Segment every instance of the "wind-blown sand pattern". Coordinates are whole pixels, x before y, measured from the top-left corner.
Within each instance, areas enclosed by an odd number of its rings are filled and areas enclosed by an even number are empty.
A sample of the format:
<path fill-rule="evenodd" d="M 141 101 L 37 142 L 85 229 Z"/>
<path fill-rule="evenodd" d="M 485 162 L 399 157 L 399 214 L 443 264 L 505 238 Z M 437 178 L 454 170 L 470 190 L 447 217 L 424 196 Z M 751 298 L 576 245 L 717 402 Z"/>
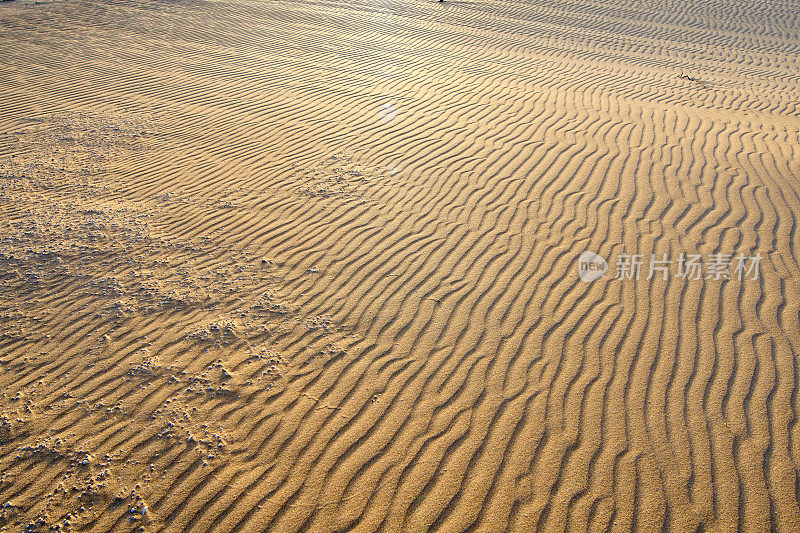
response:
<path fill-rule="evenodd" d="M 742 0 L 719 2 L 396 1 L 61 1 L 37 3 L 19 0 L 0 4 L 0 525 L 4 530 L 171 531 L 793 531 L 800 525 L 800 429 L 798 422 L 800 331 L 800 3 Z M 755 280 L 614 279 L 614 261 L 622 254 L 761 254 L 761 275 Z M 609 259 L 609 273 L 591 284 L 579 280 L 575 260 L 586 249 Z"/>

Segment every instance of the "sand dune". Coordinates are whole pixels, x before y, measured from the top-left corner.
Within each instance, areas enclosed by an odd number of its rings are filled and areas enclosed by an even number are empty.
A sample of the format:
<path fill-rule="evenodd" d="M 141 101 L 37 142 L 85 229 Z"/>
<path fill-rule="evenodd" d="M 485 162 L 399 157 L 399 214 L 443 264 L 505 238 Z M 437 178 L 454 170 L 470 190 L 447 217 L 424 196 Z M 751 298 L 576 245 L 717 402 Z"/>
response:
<path fill-rule="evenodd" d="M 800 522 L 800 430 L 798 418 L 800 331 L 800 108 L 800 3 L 789 2 L 516 2 L 183 0 L 14 2 L 0 4 L 0 385 L 0 526 L 3 530 L 172 531 L 657 531 L 793 531 Z M 616 261 L 625 254 L 680 254 L 761 256 L 758 279 L 683 279 L 676 276 L 613 280 Z M 576 260 L 585 249 L 608 259 L 607 275 L 589 284 L 579 279 Z"/>

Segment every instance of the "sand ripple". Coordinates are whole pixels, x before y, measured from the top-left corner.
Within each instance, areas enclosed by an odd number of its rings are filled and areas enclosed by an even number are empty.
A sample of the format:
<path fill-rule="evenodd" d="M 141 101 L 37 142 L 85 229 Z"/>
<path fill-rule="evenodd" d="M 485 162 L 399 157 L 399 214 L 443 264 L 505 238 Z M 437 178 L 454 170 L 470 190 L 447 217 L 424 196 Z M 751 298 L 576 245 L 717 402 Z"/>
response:
<path fill-rule="evenodd" d="M 90 1 L 0 4 L 0 385 L 0 526 L 22 529 L 213 531 L 793 530 L 800 521 L 800 429 L 798 421 L 800 330 L 800 121 L 800 14 L 798 2 L 520 2 L 140 1 Z M 758 280 L 610 279 L 619 254 L 761 254 Z M 586 249 L 609 259 L 611 272 L 590 284 L 579 279 L 575 260 Z"/>

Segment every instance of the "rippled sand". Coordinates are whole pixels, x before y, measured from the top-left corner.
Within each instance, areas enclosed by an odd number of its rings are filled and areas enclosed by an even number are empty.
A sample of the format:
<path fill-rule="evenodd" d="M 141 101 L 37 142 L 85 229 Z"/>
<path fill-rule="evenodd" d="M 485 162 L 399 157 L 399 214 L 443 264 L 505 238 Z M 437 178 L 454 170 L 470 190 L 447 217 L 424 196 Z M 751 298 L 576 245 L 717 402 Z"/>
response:
<path fill-rule="evenodd" d="M 800 3 L 741 0 L 718 2 L 407 0 L 14 1 L 0 3 L 0 522 L 4 530 L 144 531 L 730 531 L 795 530 L 800 522 L 800 429 L 798 422 L 800 331 Z M 761 257 L 760 270 L 741 279 L 688 279 L 677 276 L 679 254 Z M 586 249 L 609 261 L 605 277 L 587 283 L 579 278 L 577 258 Z M 613 279 L 624 254 L 643 256 L 640 279 Z M 649 275 L 650 254 L 675 260 L 667 277 Z"/>

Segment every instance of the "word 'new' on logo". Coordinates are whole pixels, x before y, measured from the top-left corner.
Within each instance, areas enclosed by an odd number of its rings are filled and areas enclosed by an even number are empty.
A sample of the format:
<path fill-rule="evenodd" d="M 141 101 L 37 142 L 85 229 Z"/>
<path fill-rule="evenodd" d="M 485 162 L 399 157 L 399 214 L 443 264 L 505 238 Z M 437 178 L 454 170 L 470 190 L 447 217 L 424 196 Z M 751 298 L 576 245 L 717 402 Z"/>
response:
<path fill-rule="evenodd" d="M 587 250 L 582 253 L 581 254 L 578 259 L 578 273 L 581 280 L 585 282 L 592 282 L 602 277 L 606 272 L 608 268 L 608 265 L 605 259 L 593 252 Z"/>

